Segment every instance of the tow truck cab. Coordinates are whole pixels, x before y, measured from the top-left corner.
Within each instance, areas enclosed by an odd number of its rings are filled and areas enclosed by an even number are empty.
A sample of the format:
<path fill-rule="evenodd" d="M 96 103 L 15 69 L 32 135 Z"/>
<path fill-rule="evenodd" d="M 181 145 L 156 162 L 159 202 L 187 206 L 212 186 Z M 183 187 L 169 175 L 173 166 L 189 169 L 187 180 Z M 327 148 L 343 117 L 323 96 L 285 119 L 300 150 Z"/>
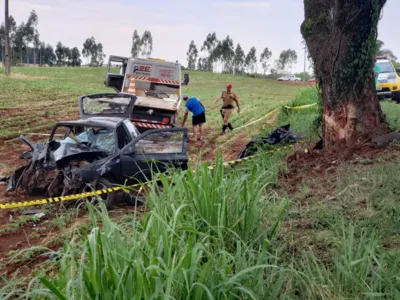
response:
<path fill-rule="evenodd" d="M 152 128 L 171 128 L 176 123 L 181 100 L 181 65 L 177 63 L 167 62 L 161 59 L 156 59 L 152 58 L 146 59 L 121 57 L 117 56 L 110 56 L 106 76 L 105 85 L 122 94 L 134 95 L 136 98 L 134 107 L 130 118 L 137 128 L 142 131 Z"/>

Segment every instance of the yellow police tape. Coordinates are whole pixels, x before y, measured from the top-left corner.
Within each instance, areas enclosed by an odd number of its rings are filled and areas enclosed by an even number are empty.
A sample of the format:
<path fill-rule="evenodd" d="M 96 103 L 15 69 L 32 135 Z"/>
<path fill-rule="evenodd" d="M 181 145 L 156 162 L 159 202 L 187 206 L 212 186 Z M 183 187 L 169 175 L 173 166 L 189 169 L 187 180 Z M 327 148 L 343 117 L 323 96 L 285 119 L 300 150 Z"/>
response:
<path fill-rule="evenodd" d="M 57 203 L 61 202 L 77 200 L 89 197 L 98 196 L 114 192 L 123 191 L 127 193 L 130 191 L 126 188 L 134 188 L 138 187 L 142 188 L 143 184 L 136 184 L 126 187 L 115 187 L 99 190 L 93 190 L 95 191 L 71 195 L 35 200 L 16 202 L 6 203 L 4 204 L 0 203 L 0 210 L 18 208 L 33 206 L 42 205 L 52 203 Z M 241 162 L 250 160 L 261 155 L 262 154 L 257 154 L 240 159 L 224 162 L 222 166 L 231 166 Z M 279 152 L 283 150 L 292 148 L 295 145 L 290 145 L 282 147 L 276 149 L 264 152 L 265 153 L 274 153 Z M 212 171 L 215 167 L 213 166 L 209 166 L 208 169 Z"/>
<path fill-rule="evenodd" d="M 78 200 L 84 198 L 106 194 L 123 190 L 126 191 L 126 189 L 121 187 L 114 187 L 100 190 L 95 190 L 91 192 L 87 192 L 78 194 L 64 196 L 47 198 L 45 199 L 25 201 L 18 202 L 14 202 L 2 204 L 0 202 L 0 210 L 7 209 L 24 207 L 40 205 L 51 203 L 56 203 L 66 201 Z M 140 184 L 136 184 L 129 187 L 137 187 L 141 186 Z"/>
<path fill-rule="evenodd" d="M 290 110 L 300 110 L 312 107 L 313 106 L 317 105 L 317 103 L 313 103 L 313 104 L 304 105 L 295 107 L 284 106 L 280 106 L 271 110 L 267 114 L 256 120 L 244 125 L 237 128 L 235 128 L 235 131 L 242 129 L 257 123 L 262 120 L 268 117 L 278 111 L 279 109 L 284 108 Z"/>
<path fill-rule="evenodd" d="M 260 118 L 250 123 L 244 125 L 237 128 L 235 128 L 235 131 L 239 130 L 259 122 L 260 121 L 268 117 L 278 111 L 281 107 L 278 107 L 268 112 L 267 114 Z"/>
<path fill-rule="evenodd" d="M 300 110 L 304 109 L 317 105 L 317 103 L 312 103 L 314 104 L 311 104 L 300 106 L 295 107 L 283 106 L 283 108 L 291 110 Z"/>

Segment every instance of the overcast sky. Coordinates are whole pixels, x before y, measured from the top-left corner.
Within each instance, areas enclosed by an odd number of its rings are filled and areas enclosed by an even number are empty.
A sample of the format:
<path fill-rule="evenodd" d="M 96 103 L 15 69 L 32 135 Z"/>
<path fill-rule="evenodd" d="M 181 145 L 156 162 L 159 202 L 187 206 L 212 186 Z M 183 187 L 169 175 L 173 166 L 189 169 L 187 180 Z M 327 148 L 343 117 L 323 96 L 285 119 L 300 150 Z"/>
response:
<path fill-rule="evenodd" d="M 150 1 L 125 0 L 9 0 L 10 12 L 18 23 L 27 19 L 31 10 L 36 10 L 39 18 L 40 39 L 54 46 L 60 41 L 68 47 L 76 46 L 81 50 L 86 37 L 94 36 L 98 42 L 103 43 L 105 54 L 129 56 L 133 32 L 136 28 L 141 35 L 144 30 L 151 30 L 154 45 L 152 56 L 174 61 L 187 65 L 186 54 L 191 39 L 200 48 L 208 33 L 215 31 L 219 40 L 229 35 L 233 38 L 235 44 L 239 42 L 247 53 L 251 46 L 257 47 L 257 56 L 267 46 L 273 53 L 273 59 L 277 58 L 282 50 L 290 48 L 297 51 L 299 60 L 293 71 L 303 71 L 304 53 L 300 31 L 300 26 L 304 17 L 303 0 L 195 0 L 154 0 Z M 400 40 L 396 35 L 397 13 L 400 9 L 400 0 L 388 0 L 379 28 L 379 37 L 395 54 L 400 55 Z M 4 3 L 0 8 L 0 19 L 4 21 Z"/>

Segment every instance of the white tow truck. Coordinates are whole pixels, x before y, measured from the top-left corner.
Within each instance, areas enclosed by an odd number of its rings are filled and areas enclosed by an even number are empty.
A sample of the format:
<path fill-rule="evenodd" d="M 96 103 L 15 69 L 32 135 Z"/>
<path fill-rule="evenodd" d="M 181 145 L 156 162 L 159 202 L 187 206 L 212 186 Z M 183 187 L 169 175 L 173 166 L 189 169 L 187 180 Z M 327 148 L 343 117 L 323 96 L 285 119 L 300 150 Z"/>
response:
<path fill-rule="evenodd" d="M 110 56 L 106 75 L 105 86 L 112 88 L 119 93 L 128 94 L 136 96 L 135 103 L 130 118 L 139 130 L 167 128 L 171 128 L 176 123 L 182 96 L 181 95 L 181 66 L 179 63 L 167 62 L 161 59 L 157 59 L 151 58 L 147 59 Z"/>

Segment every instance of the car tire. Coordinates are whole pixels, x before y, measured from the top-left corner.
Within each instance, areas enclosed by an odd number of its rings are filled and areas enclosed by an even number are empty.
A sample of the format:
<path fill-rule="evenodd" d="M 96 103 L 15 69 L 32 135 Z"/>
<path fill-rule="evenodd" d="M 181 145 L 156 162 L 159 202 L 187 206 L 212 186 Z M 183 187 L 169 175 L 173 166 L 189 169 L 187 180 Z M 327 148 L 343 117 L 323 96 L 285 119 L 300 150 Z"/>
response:
<path fill-rule="evenodd" d="M 108 210 L 112 209 L 116 201 L 116 198 L 117 192 L 114 192 L 106 194 L 106 197 L 103 201 L 105 205 Z M 99 189 L 103 189 L 110 188 L 114 187 L 114 184 L 108 179 L 104 177 L 100 177 L 97 182 L 96 185 L 96 190 Z"/>
<path fill-rule="evenodd" d="M 116 198 L 117 192 L 113 192 L 105 194 L 91 197 L 87 199 L 94 205 L 98 204 L 99 196 L 102 200 L 108 211 L 109 209 L 110 211 L 113 207 L 115 202 L 116 202 Z M 113 184 L 109 179 L 104 177 L 100 177 L 97 181 L 95 186 L 94 189 L 96 191 L 111 188 L 114 186 Z M 92 191 L 94 190 L 90 187 L 88 186 L 83 188 L 83 193 Z"/>
<path fill-rule="evenodd" d="M 400 90 L 399 92 L 393 93 L 393 100 L 398 104 L 400 104 Z"/>

